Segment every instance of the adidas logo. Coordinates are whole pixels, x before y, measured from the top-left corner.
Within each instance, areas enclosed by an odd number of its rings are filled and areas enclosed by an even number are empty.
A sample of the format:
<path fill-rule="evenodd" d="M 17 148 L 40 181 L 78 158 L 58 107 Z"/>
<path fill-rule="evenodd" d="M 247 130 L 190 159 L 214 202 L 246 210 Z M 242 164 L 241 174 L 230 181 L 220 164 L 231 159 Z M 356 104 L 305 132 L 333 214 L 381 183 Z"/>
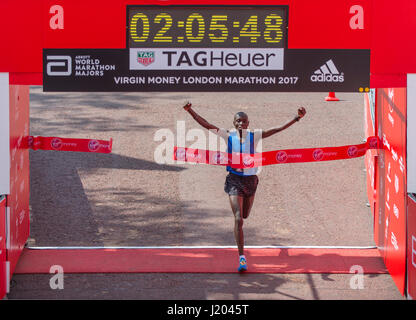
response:
<path fill-rule="evenodd" d="M 311 81 L 314 82 L 344 82 L 344 73 L 339 73 L 339 72 L 332 60 L 333 59 L 330 59 L 323 65 L 318 69 L 317 69 L 311 77 Z"/>

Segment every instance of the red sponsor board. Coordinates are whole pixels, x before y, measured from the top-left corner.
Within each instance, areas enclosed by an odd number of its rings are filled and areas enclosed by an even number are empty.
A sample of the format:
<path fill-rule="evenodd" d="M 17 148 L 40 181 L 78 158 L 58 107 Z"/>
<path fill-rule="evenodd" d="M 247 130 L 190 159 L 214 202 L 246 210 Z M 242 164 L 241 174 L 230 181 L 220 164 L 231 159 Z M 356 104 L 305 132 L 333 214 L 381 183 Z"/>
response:
<path fill-rule="evenodd" d="M 10 262 L 10 278 L 13 273 L 20 255 L 29 235 L 29 151 L 27 147 L 27 138 L 29 135 L 29 86 L 17 85 L 11 85 L 9 90 L 10 94 L 10 162 L 10 195 L 7 197 L 10 210 L 10 225 L 9 246 L 7 249 L 7 255 L 6 259 Z"/>
<path fill-rule="evenodd" d="M 414 53 L 416 49 L 416 42 L 408 40 L 409 34 L 413 34 L 416 30 L 416 19 L 414 18 L 416 10 L 416 1 L 412 0 L 399 0 L 393 2 L 389 0 L 374 0 L 371 8 L 372 12 L 371 71 L 372 75 L 371 84 L 372 88 L 406 87 L 406 73 L 416 73 L 416 61 L 414 58 Z"/>
<path fill-rule="evenodd" d="M 404 295 L 405 285 L 406 261 L 406 202 L 407 198 L 406 175 L 406 88 L 391 88 L 389 89 L 377 89 L 376 97 L 377 101 L 377 132 L 382 144 L 382 148 L 377 159 L 376 188 L 377 192 L 375 210 L 375 240 L 386 265 L 400 292 Z"/>
<path fill-rule="evenodd" d="M 407 241 L 408 245 L 407 256 L 407 293 L 408 297 L 412 299 L 416 299 L 416 198 L 415 194 L 408 196 L 407 207 L 408 229 L 408 237 Z"/>
<path fill-rule="evenodd" d="M 0 196 L 0 301 L 6 293 L 7 284 L 6 283 L 6 264 L 5 266 L 6 260 L 6 223 L 5 225 L 6 217 L 6 200 L 5 196 Z"/>

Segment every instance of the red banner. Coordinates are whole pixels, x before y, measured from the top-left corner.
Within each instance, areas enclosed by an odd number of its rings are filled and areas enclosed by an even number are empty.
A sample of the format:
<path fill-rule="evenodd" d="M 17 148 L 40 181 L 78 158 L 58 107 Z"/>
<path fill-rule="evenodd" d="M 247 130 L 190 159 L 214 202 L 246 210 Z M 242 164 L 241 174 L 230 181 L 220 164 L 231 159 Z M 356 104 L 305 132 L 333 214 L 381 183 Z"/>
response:
<path fill-rule="evenodd" d="M 112 138 L 110 141 L 91 139 L 83 139 L 67 138 L 51 137 L 33 136 L 29 136 L 28 141 L 28 147 L 34 150 L 49 150 L 64 151 L 83 152 L 106 153 L 111 153 L 112 149 Z"/>
<path fill-rule="evenodd" d="M 367 150 L 372 149 L 377 149 L 381 144 L 377 137 L 373 136 L 367 138 L 367 142 L 357 145 L 351 145 L 336 147 L 326 147 L 318 148 L 298 149 L 278 150 L 252 154 L 231 153 L 180 147 L 174 147 L 174 160 L 179 161 L 217 165 L 230 166 L 234 168 L 249 168 L 277 164 L 289 163 L 310 162 L 327 161 L 356 158 L 364 156 Z"/>
<path fill-rule="evenodd" d="M 9 101 L 10 113 L 9 117 L 10 125 L 10 193 L 7 197 L 7 205 L 9 213 L 8 218 L 8 227 L 9 232 L 7 238 L 6 260 L 9 265 L 9 280 L 11 278 L 21 253 L 29 236 L 30 222 L 29 211 L 30 189 L 29 172 L 30 168 L 29 159 L 29 151 L 26 146 L 26 138 L 29 134 L 30 123 L 29 100 L 30 102 L 29 86 L 21 85 L 11 85 L 9 88 L 10 103 Z"/>
<path fill-rule="evenodd" d="M 288 40 L 288 49 L 301 49 L 323 48 L 332 49 L 371 49 L 371 88 L 406 86 L 406 73 L 414 72 L 416 65 L 413 55 L 416 45 L 414 41 L 408 41 L 407 36 L 416 30 L 416 20 L 412 18 L 415 6 L 414 1 L 404 0 L 393 8 L 390 0 L 359 0 L 353 1 L 311 0 L 285 0 L 275 1 L 269 0 L 253 1 L 215 0 L 207 1 L 173 0 L 169 1 L 148 0 L 133 2 L 138 5 L 285 5 L 289 6 L 289 14 L 290 36 Z M 0 29 L 4 30 L 0 44 L 0 71 L 22 73 L 20 76 L 11 76 L 11 83 L 20 84 L 42 84 L 42 48 L 126 48 L 126 6 L 132 4 L 129 0 L 107 1 L 91 0 L 87 1 L 73 0 L 61 0 L 58 4 L 51 0 L 1 0 L 0 5 Z M 389 27 L 385 28 L 386 21 L 389 21 Z M 382 32 L 372 32 L 372 30 L 382 30 Z M 39 73 L 35 77 L 29 73 Z M 30 29 L 30 37 L 27 36 Z"/>
<path fill-rule="evenodd" d="M 406 179 L 407 173 L 406 144 L 407 123 L 406 88 L 376 89 L 376 115 L 377 125 L 376 131 L 383 146 L 376 160 L 376 175 L 375 184 L 376 188 L 374 232 L 375 242 L 388 269 L 400 292 L 404 296 L 406 277 L 406 216 L 407 184 Z"/>
<path fill-rule="evenodd" d="M 187 5 L 191 6 L 202 5 L 289 5 L 289 22 L 291 33 L 288 42 L 288 48 L 316 48 L 369 49 L 371 44 L 371 30 L 369 22 L 372 17 L 371 0 L 356 0 L 352 3 L 348 2 L 327 0 L 283 0 L 277 1 L 271 0 L 243 1 L 227 0 L 191 0 L 161 1 L 156 0 L 136 1 L 123 0 L 111 1 L 91 0 L 87 1 L 75 0 L 62 0 L 58 2 L 51 0 L 1 0 L 0 5 L 0 29 L 8 31 L 2 33 L 2 40 L 0 44 L 0 71 L 5 72 L 42 72 L 42 48 L 126 48 L 126 6 L 131 4 L 160 6 L 167 5 Z M 364 26 L 350 27 L 350 21 L 356 21 L 357 13 L 365 22 Z M 397 33 L 401 33 L 400 25 L 393 24 L 388 31 Z M 395 18 L 391 14 L 388 19 Z M 26 38 L 29 33 L 31 38 Z"/>

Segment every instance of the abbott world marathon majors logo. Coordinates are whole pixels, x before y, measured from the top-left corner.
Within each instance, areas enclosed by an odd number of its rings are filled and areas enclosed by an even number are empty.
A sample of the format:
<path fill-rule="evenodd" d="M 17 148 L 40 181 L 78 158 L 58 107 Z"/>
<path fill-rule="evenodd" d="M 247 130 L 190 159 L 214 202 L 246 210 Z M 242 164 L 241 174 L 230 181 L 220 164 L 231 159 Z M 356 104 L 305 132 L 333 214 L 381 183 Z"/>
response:
<path fill-rule="evenodd" d="M 76 77 L 103 77 L 106 71 L 115 71 L 117 66 L 113 65 L 107 64 L 102 63 L 100 59 L 93 57 L 90 55 L 78 55 L 73 58 L 67 55 L 47 55 L 46 58 L 46 72 L 48 76 L 71 76 L 74 72 Z"/>
<path fill-rule="evenodd" d="M 314 74 L 310 78 L 312 82 L 340 82 L 340 83 L 344 82 L 344 72 L 340 73 L 332 60 L 333 59 L 330 59 L 318 69 L 316 70 L 315 70 Z"/>
<path fill-rule="evenodd" d="M 48 76 L 70 76 L 72 73 L 72 59 L 70 56 L 64 55 L 50 55 L 46 56 L 46 58 L 47 62 L 46 63 L 46 72 Z"/>

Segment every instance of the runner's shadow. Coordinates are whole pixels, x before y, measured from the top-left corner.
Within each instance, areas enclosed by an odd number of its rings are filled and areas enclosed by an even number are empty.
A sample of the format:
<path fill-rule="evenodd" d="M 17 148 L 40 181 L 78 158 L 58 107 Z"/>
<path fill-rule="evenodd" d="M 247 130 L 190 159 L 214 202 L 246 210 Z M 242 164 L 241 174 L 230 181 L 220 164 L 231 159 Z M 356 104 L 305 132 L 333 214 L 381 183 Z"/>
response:
<path fill-rule="evenodd" d="M 45 170 L 45 167 L 40 167 L 36 164 L 41 164 L 47 162 L 49 169 L 53 170 L 60 167 L 69 168 L 76 168 L 101 169 L 99 168 L 114 169 L 141 170 L 152 170 L 175 171 L 179 171 L 186 170 L 186 168 L 174 165 L 164 164 L 159 164 L 155 162 L 121 155 L 112 153 L 108 154 L 102 154 L 78 152 L 61 152 L 41 150 L 36 151 L 30 150 L 30 157 L 34 170 Z"/>
<path fill-rule="evenodd" d="M 103 244 L 100 237 L 102 227 L 97 221 L 97 215 L 95 205 L 85 191 L 84 184 L 81 179 L 79 170 L 88 169 L 86 174 L 97 174 L 98 169 L 148 170 L 153 171 L 157 170 L 178 172 L 186 169 L 177 166 L 161 165 L 150 161 L 114 154 L 101 154 L 46 151 L 36 151 L 30 150 L 30 211 L 31 223 L 29 245 L 44 246 L 77 246 L 81 245 L 98 246 Z M 130 191 L 137 201 L 145 202 L 147 197 L 142 197 L 140 187 Z M 123 203 L 112 214 L 121 214 L 123 209 L 129 203 Z M 114 175 L 110 175 L 110 179 L 117 179 L 117 170 Z M 163 199 L 152 199 L 160 204 Z M 107 198 L 106 193 L 101 193 L 101 197 Z M 111 182 L 106 181 L 105 185 L 112 185 Z M 116 187 L 109 192 L 117 191 Z M 97 211 L 100 212 L 105 208 L 101 208 Z"/>

